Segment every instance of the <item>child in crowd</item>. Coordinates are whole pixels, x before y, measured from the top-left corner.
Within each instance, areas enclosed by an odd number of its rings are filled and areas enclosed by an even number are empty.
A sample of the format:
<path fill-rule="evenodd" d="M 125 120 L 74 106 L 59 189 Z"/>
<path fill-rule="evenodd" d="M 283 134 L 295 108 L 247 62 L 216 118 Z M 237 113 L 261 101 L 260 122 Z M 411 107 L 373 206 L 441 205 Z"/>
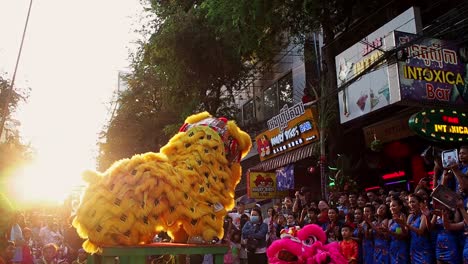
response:
<path fill-rule="evenodd" d="M 50 243 L 45 245 L 44 245 L 42 249 L 42 258 L 39 259 L 34 263 L 39 264 L 57 264 L 56 258 L 57 252 L 58 249 L 56 245 L 52 243 Z"/>
<path fill-rule="evenodd" d="M 241 243 L 241 232 L 237 230 L 236 230 L 231 233 L 229 239 L 226 239 L 226 243 L 227 241 L 229 247 L 228 251 L 224 256 L 224 263 L 229 264 L 239 264 L 241 263 L 240 259 Z"/>
<path fill-rule="evenodd" d="M 298 226 L 298 224 L 294 215 L 294 214 L 290 213 L 292 214 L 287 215 L 286 220 L 286 224 L 284 228 L 288 228 Z"/>
<path fill-rule="evenodd" d="M 303 226 L 310 224 L 317 224 L 318 222 L 318 217 L 320 213 L 320 210 L 317 208 L 313 208 L 311 207 L 306 210 L 303 210 L 300 220 L 300 225 Z"/>
<path fill-rule="evenodd" d="M 341 229 L 342 241 L 339 242 L 340 250 L 343 255 L 348 262 L 348 263 L 353 264 L 357 264 L 358 256 L 359 252 L 358 247 L 358 243 L 354 240 L 352 238 L 353 231 L 353 227 L 348 224 L 344 224 Z"/>

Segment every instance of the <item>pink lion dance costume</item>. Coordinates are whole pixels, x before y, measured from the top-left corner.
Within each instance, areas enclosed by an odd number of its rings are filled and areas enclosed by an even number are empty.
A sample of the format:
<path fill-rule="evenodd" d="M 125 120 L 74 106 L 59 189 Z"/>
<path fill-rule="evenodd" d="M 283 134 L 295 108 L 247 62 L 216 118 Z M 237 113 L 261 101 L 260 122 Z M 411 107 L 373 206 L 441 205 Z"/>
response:
<path fill-rule="evenodd" d="M 268 261 L 272 264 L 289 264 L 293 263 L 302 264 L 323 264 L 327 263 L 334 264 L 346 264 L 348 263 L 341 253 L 337 242 L 326 244 L 326 235 L 319 225 L 312 224 L 304 226 L 302 229 L 295 228 L 291 228 L 287 230 L 282 230 L 281 239 L 274 241 L 267 250 Z"/>

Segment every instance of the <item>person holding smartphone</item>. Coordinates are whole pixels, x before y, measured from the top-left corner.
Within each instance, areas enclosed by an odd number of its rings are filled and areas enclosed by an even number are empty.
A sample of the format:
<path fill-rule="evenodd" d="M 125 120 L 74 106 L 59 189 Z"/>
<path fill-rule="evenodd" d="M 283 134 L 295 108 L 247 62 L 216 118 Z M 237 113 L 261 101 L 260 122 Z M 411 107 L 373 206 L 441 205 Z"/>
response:
<path fill-rule="evenodd" d="M 464 176 L 468 176 L 468 145 L 465 145 L 460 147 L 460 149 L 458 153 L 458 157 L 459 163 L 450 165 L 449 168 L 454 175 L 457 181 L 457 191 L 461 190 L 460 189 L 460 182 L 464 181 Z"/>

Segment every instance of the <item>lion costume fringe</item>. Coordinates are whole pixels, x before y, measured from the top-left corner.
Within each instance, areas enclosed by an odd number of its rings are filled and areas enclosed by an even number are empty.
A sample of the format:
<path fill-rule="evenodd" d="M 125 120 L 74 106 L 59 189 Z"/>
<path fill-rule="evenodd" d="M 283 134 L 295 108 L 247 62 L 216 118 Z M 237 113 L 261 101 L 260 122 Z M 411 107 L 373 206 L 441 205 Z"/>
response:
<path fill-rule="evenodd" d="M 151 243 L 154 236 L 161 231 L 167 231 L 174 242 L 186 242 L 190 238 L 199 237 L 208 242 L 214 238 L 223 236 L 223 218 L 234 205 L 234 190 L 240 180 L 241 174 L 240 158 L 247 154 L 251 146 L 251 140 L 248 134 L 240 130 L 235 122 L 211 117 L 206 111 L 187 118 L 179 133 L 174 136 L 158 153 L 151 152 L 118 161 L 103 173 L 88 171 L 82 176 L 89 184 L 82 198 L 73 223 L 79 235 L 86 240 L 82 247 L 89 253 L 99 252 L 101 246 L 132 245 Z"/>

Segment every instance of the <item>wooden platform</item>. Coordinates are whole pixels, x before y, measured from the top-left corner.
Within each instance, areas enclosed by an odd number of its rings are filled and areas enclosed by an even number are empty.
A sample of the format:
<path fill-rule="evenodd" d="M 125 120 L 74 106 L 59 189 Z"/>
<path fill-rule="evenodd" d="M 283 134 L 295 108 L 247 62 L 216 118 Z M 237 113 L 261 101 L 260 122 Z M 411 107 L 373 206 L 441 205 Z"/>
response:
<path fill-rule="evenodd" d="M 114 264 L 115 257 L 119 257 L 120 263 L 123 264 L 144 264 L 149 256 L 160 255 L 175 255 L 181 257 L 176 257 L 176 260 L 185 259 L 185 255 L 194 255 L 199 254 L 203 255 L 208 254 L 213 254 L 213 259 L 215 264 L 223 263 L 224 255 L 228 250 L 227 245 L 217 244 L 189 244 L 167 243 L 154 243 L 140 246 L 114 247 L 104 247 L 102 253 L 91 255 L 88 259 L 88 264 Z M 182 261 L 176 261 L 179 263 L 186 263 Z"/>

